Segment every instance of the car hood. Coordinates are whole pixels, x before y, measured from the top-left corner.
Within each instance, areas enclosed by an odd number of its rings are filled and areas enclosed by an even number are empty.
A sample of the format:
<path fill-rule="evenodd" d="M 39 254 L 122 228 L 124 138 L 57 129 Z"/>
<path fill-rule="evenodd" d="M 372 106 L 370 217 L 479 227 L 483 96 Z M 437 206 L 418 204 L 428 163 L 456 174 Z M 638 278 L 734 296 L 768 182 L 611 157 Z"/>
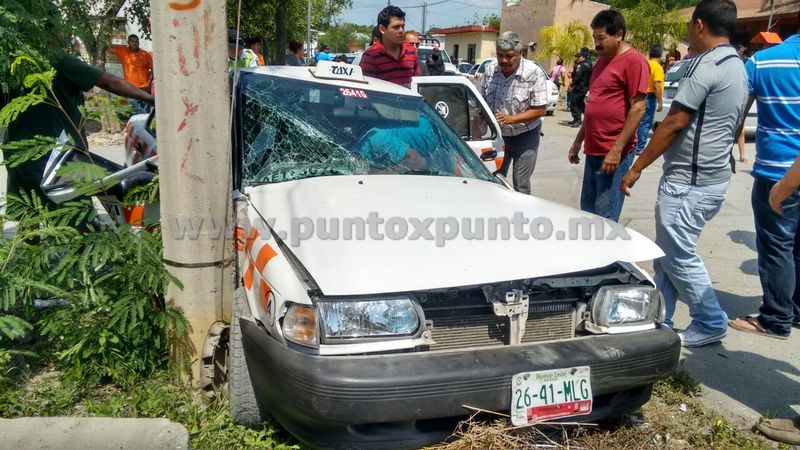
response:
<path fill-rule="evenodd" d="M 412 291 L 474 285 L 570 273 L 602 267 L 618 262 L 646 261 L 662 256 L 663 252 L 651 241 L 637 232 L 593 215 L 549 201 L 515 192 L 492 182 L 452 177 L 395 175 L 371 175 L 367 176 L 328 176 L 246 188 L 250 203 L 249 218 L 266 222 L 305 268 L 325 295 L 355 295 Z M 581 225 L 593 220 L 604 229 L 596 235 L 583 236 Z M 531 233 L 531 222 L 538 224 L 535 232 Z M 477 232 L 483 221 L 483 237 Z"/>

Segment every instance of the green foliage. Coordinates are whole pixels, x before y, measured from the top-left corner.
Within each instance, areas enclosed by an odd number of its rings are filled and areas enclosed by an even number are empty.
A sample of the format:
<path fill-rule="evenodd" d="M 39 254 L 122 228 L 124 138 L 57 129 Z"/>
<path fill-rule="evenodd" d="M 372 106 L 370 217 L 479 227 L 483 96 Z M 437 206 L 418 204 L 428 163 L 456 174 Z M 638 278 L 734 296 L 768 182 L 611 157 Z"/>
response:
<path fill-rule="evenodd" d="M 154 204 L 159 201 L 159 177 L 157 174 L 150 182 L 144 185 L 134 187 L 134 188 L 129 191 L 123 200 L 124 205 L 129 206 L 144 203 Z"/>
<path fill-rule="evenodd" d="M 500 28 L 501 23 L 501 19 L 498 15 L 493 13 L 493 14 L 486 15 L 482 20 L 482 25 Z"/>
<path fill-rule="evenodd" d="M 551 58 L 563 58 L 566 64 L 571 64 L 575 59 L 574 55 L 583 47 L 592 47 L 592 34 L 590 29 L 583 23 L 579 21 L 574 21 L 565 25 L 556 24 L 540 28 L 539 48 L 536 54 L 536 59 Z"/>
<path fill-rule="evenodd" d="M 5 262 L 0 272 L 0 304 L 5 310 L 18 304 L 29 305 L 34 298 L 54 297 L 66 300 L 70 306 L 48 310 L 37 322 L 38 332 L 48 339 L 68 375 L 78 379 L 97 380 L 107 378 L 121 384 L 130 383 L 166 365 L 171 354 L 184 347 L 188 326 L 179 310 L 163 303 L 165 281 L 178 282 L 167 273 L 162 264 L 160 235 L 156 232 L 141 231 L 135 234 L 127 227 L 90 232 L 79 232 L 69 224 L 88 222 L 95 213 L 83 203 L 67 205 L 51 211 L 37 203 L 35 198 L 20 199 L 10 196 L 9 208 L 17 224 L 17 234 L 13 239 L 0 242 L 0 259 Z"/>
<path fill-rule="evenodd" d="M 58 143 L 56 138 L 40 136 L 35 136 L 34 138 L 23 140 L 14 141 L 7 144 L 0 145 L 0 150 L 3 150 L 4 158 L 3 164 L 9 167 L 15 167 L 24 162 L 33 159 L 37 159 L 45 155 L 53 149 Z"/>
<path fill-rule="evenodd" d="M 50 0 L 5 0 L 0 3 L 0 91 L 9 95 L 21 89 L 26 75 L 32 71 L 40 72 L 49 69 L 48 57 L 52 49 L 58 48 L 59 42 L 66 39 L 64 24 L 60 19 L 57 10 Z M 34 61 L 38 67 L 34 69 L 26 65 L 12 72 L 12 66 L 19 64 L 18 57 L 27 54 L 29 61 Z"/>
<path fill-rule="evenodd" d="M 88 120 L 94 120 L 100 123 L 104 131 L 109 132 L 116 132 L 120 130 L 123 124 L 123 119 L 129 117 L 133 111 L 126 99 L 103 92 L 101 93 L 96 93 L 87 98 L 85 102 L 85 118 Z"/>
<path fill-rule="evenodd" d="M 286 2 L 287 41 L 292 39 L 302 41 L 306 40 L 307 14 L 307 2 L 298 0 L 287 1 L 283 0 L 241 0 L 241 16 L 240 31 L 242 36 L 246 38 L 264 38 L 269 43 L 263 52 L 268 53 L 277 41 L 277 30 L 275 18 L 276 5 L 280 2 Z M 318 30 L 328 28 L 334 17 L 344 10 L 352 6 L 352 0 L 312 0 L 312 15 L 311 28 Z M 227 0 L 227 18 L 228 28 L 236 28 L 239 0 Z M 274 59 L 274 50 L 269 60 Z M 380 7 L 375 10 L 376 18 Z"/>
<path fill-rule="evenodd" d="M 218 397 L 213 399 L 197 396 L 193 388 L 181 378 L 181 372 L 174 367 L 156 372 L 133 387 L 123 389 L 110 385 L 97 385 L 61 377 L 58 373 L 45 371 L 32 376 L 25 376 L 29 381 L 5 392 L 0 391 L 0 417 L 79 415 L 118 417 L 162 417 L 183 424 L 190 433 L 191 447 L 195 449 L 257 449 L 298 450 L 300 445 L 271 420 L 266 421 L 260 429 L 251 429 L 234 424 L 231 419 L 226 399 Z M 0 363 L 3 357 L 0 352 Z"/>
<path fill-rule="evenodd" d="M 674 47 L 677 43 L 686 38 L 687 32 L 687 21 L 678 11 L 670 9 L 669 2 L 662 0 L 641 0 L 635 7 L 622 10 L 626 23 L 628 34 L 626 38 L 634 48 L 647 55 L 652 44 L 659 44 L 665 49 Z"/>
<path fill-rule="evenodd" d="M 371 41 L 371 34 L 372 26 L 358 25 L 350 23 L 343 23 L 332 25 L 323 29 L 325 33 L 323 40 L 324 44 L 328 45 L 333 53 L 341 53 L 350 52 L 349 47 L 354 46 L 363 49 L 365 45 Z"/>

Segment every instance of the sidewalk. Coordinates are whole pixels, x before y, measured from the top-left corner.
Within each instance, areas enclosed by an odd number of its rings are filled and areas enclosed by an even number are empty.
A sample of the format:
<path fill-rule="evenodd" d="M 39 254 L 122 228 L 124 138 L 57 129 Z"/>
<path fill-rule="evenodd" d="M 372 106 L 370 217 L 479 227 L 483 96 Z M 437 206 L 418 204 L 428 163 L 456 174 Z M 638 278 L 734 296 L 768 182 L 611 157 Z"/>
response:
<path fill-rule="evenodd" d="M 761 337 L 729 329 L 728 335 L 721 344 L 682 350 L 681 364 L 703 387 L 702 399 L 706 405 L 740 427 L 748 428 L 762 416 L 791 417 L 797 414 L 790 406 L 800 404 L 800 330 L 795 328 L 790 339 L 783 341 Z M 757 270 L 754 226 L 750 201 L 752 182 L 749 164 L 740 165 L 733 177 L 725 207 L 705 228 L 698 245 L 699 252 L 708 269 L 721 305 L 731 318 L 756 313 L 761 303 L 761 288 Z M 547 117 L 533 182 L 533 194 L 564 204 L 578 207 L 583 166 L 572 166 L 567 161 L 567 151 L 578 131 L 559 124 L 561 120 L 568 120 L 568 114 L 559 110 L 555 117 Z M 646 171 L 633 190 L 633 197 L 626 199 L 621 222 L 651 238 L 655 239 L 654 218 L 654 204 L 658 182 L 661 175 L 661 163 L 657 162 Z M 686 327 L 690 322 L 687 306 L 680 301 L 675 316 L 676 327 Z M 755 143 L 747 142 L 747 159 L 755 160 Z M 644 265 L 652 274 L 652 264 Z"/>
<path fill-rule="evenodd" d="M 184 426 L 165 419 L 124 419 L 89 417 L 68 417 L 34 418 L 27 417 L 16 419 L 0 419 L 0 449 L 57 450 L 65 449 L 96 450 L 115 449 L 122 450 L 180 450 L 189 449 L 189 434 Z"/>

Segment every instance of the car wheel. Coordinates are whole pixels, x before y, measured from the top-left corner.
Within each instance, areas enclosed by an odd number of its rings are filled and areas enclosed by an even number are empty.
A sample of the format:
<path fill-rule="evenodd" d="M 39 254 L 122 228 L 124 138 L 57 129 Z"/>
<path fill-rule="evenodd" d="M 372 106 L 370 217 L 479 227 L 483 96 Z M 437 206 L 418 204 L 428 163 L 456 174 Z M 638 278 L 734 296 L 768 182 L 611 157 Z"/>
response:
<path fill-rule="evenodd" d="M 242 344 L 242 331 L 238 318 L 250 316 L 250 311 L 244 289 L 240 287 L 235 290 L 231 316 L 230 338 L 229 391 L 230 413 L 236 423 L 253 428 L 259 427 L 265 416 L 265 412 L 257 400 L 250 375 Z"/>

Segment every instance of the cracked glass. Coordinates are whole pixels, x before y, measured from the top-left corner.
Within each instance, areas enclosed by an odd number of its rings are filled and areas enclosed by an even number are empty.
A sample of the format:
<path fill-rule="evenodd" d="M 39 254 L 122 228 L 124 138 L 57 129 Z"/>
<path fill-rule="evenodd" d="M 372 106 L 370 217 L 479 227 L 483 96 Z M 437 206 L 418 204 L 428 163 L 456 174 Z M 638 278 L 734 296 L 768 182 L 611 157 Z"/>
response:
<path fill-rule="evenodd" d="M 465 143 L 421 97 L 374 91 L 338 85 L 330 82 L 313 82 L 246 72 L 241 78 L 238 108 L 243 166 L 243 182 L 245 186 L 289 181 L 322 176 L 384 174 L 441 175 L 491 180 L 492 176 Z"/>

